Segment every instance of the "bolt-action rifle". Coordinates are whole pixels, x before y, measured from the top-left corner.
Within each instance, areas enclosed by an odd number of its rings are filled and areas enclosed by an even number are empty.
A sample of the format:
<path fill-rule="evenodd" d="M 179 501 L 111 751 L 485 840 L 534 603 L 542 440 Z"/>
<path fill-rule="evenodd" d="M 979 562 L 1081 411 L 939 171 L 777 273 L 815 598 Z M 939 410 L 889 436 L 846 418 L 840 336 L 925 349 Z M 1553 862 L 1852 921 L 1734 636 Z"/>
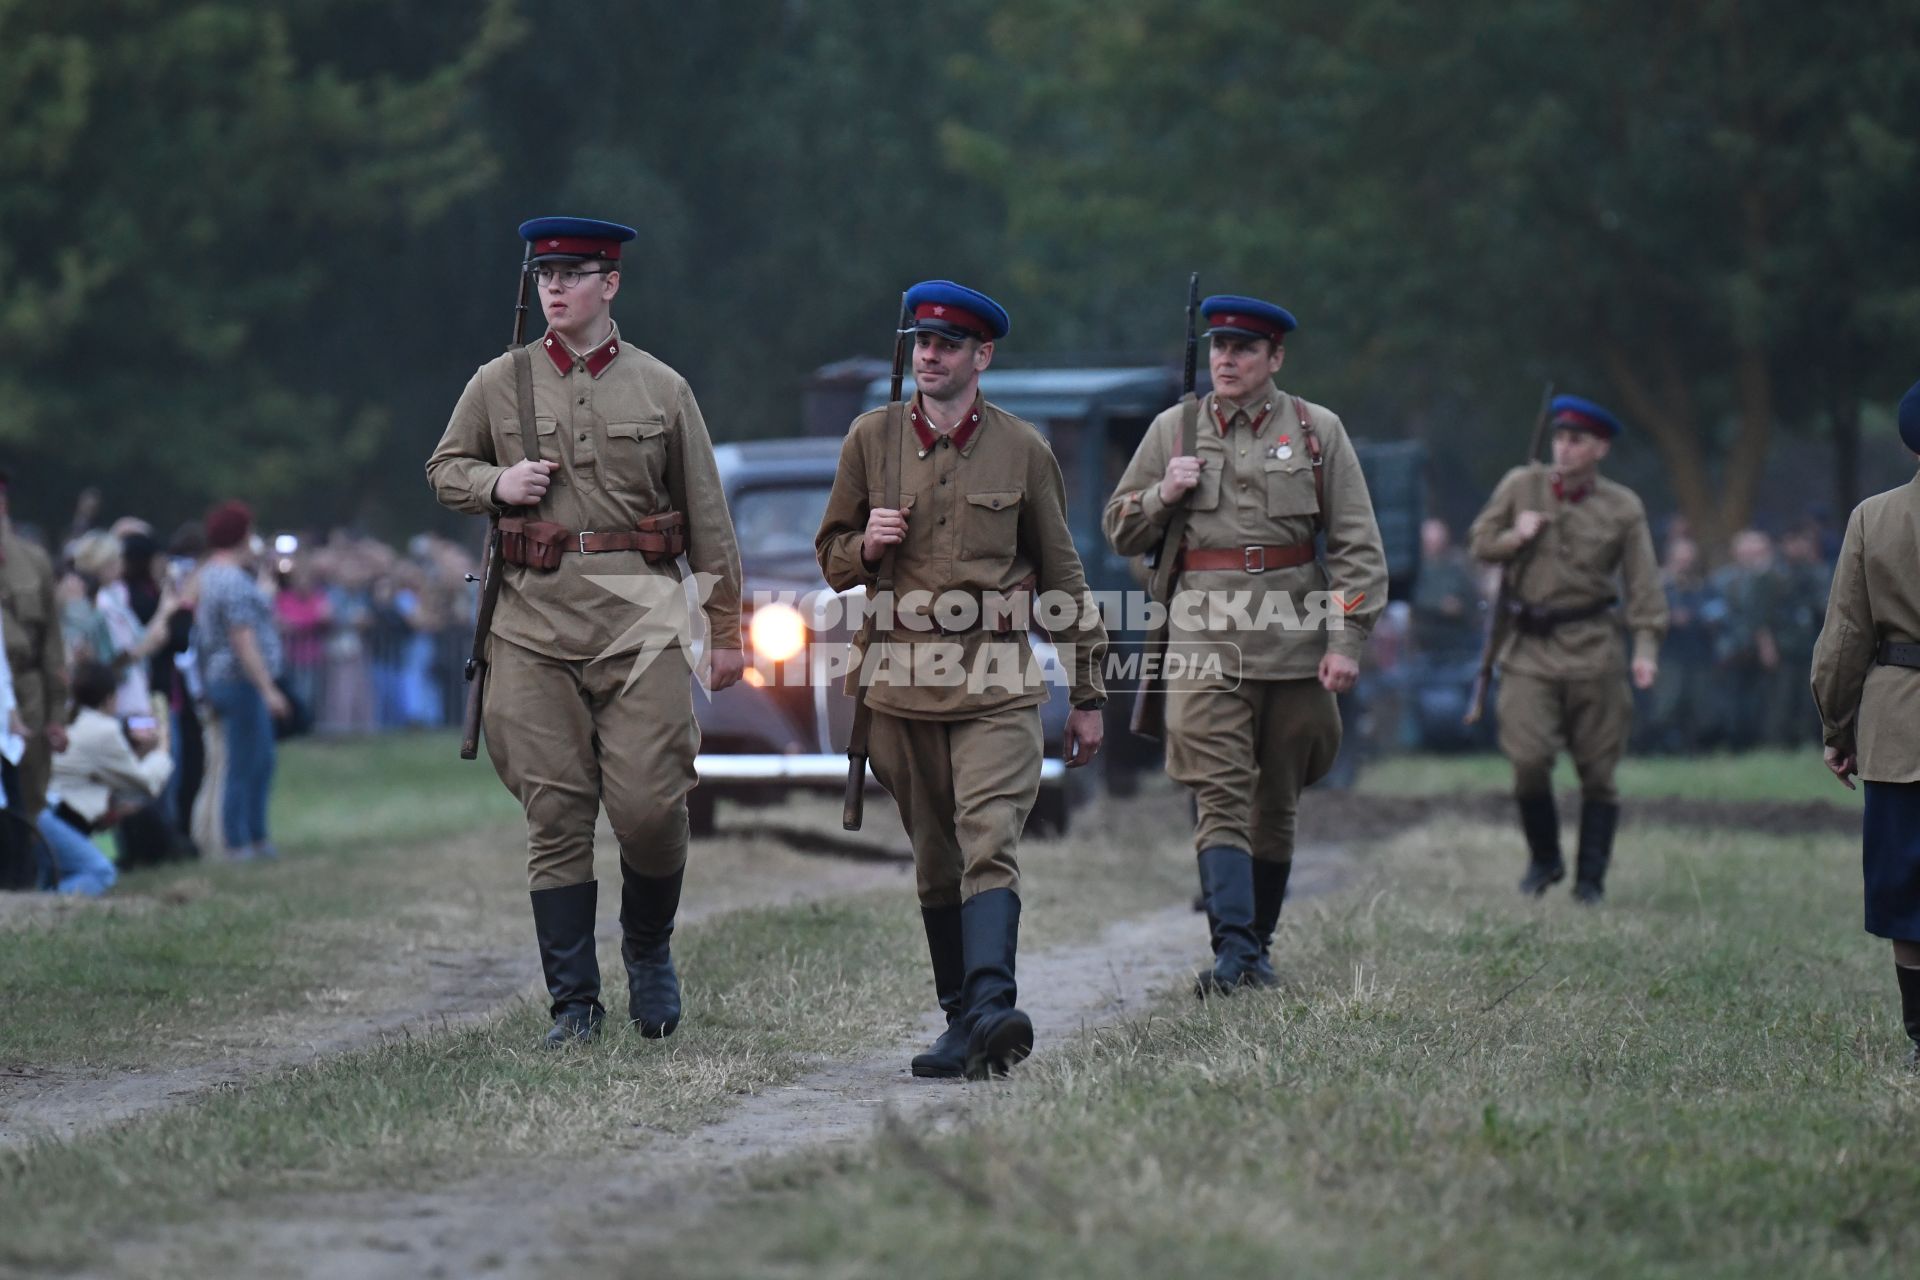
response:
<path fill-rule="evenodd" d="M 1470 726 L 1482 719 L 1493 667 L 1508 630 L 1508 619 L 1518 582 L 1540 540 L 1537 536 L 1522 546 L 1503 568 L 1495 596 L 1486 620 L 1479 662 L 1463 724 Z M 1529 466 L 1538 460 L 1546 437 L 1551 404 L 1554 394 L 1553 382 L 1549 381 L 1546 385 L 1531 436 L 1526 461 Z M 1544 508 L 1544 495 L 1540 495 L 1539 507 Z"/>
<path fill-rule="evenodd" d="M 487 650 L 492 621 L 501 588 L 503 565 L 500 549 L 499 515 L 490 516 L 479 581 L 481 585 L 471 653 L 464 666 L 464 677 L 467 683 L 460 758 L 476 759 L 481 735 L 482 710 L 489 665 Z M 532 271 L 533 243 L 529 241 L 523 256 L 509 352 L 518 352 L 524 345 L 525 322 Z"/>
<path fill-rule="evenodd" d="M 880 609 L 892 612 L 894 547 L 886 547 L 878 566 L 867 627 L 867 642 L 861 649 L 862 665 L 855 673 L 854 688 L 856 700 L 848 747 L 849 765 L 843 804 L 843 829 L 859 831 L 863 821 L 865 785 L 872 718 L 872 711 L 864 671 L 864 655 L 887 636 L 877 622 Z M 900 456 L 904 424 L 903 383 L 910 338 L 910 315 L 903 292 L 896 332 L 890 391 L 883 442 L 884 503 L 890 509 L 898 509 L 900 499 Z"/>

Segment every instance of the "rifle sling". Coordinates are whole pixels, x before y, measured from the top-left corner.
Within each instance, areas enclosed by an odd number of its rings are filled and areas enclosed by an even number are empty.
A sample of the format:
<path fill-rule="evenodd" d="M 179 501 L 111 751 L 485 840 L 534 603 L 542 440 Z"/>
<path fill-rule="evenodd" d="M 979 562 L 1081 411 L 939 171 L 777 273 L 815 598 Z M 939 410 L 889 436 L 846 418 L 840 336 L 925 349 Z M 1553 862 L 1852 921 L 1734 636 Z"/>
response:
<path fill-rule="evenodd" d="M 514 363 L 518 418 L 520 423 L 523 448 L 528 459 L 536 462 L 541 461 L 536 420 L 534 413 L 530 349 L 523 345 L 516 345 L 511 350 Z"/>

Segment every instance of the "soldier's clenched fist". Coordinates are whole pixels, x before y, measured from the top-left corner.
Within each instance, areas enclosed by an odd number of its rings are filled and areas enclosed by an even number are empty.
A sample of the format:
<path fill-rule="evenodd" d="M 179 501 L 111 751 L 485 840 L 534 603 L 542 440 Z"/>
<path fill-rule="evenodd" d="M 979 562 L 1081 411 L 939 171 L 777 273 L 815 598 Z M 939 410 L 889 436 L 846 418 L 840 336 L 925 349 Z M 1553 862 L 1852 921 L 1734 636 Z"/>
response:
<path fill-rule="evenodd" d="M 1160 495 L 1164 503 L 1171 504 L 1195 487 L 1204 464 L 1200 458 L 1190 455 L 1180 455 L 1170 459 L 1160 487 Z"/>
<path fill-rule="evenodd" d="M 532 506 L 542 500 L 549 488 L 551 473 L 559 468 L 557 462 L 526 459 L 508 468 L 496 481 L 494 496 L 496 503 L 505 506 Z"/>
<path fill-rule="evenodd" d="M 870 565 L 877 563 L 888 547 L 896 545 L 903 541 L 906 533 L 907 514 L 903 509 L 875 508 L 870 511 L 862 543 L 862 557 Z"/>

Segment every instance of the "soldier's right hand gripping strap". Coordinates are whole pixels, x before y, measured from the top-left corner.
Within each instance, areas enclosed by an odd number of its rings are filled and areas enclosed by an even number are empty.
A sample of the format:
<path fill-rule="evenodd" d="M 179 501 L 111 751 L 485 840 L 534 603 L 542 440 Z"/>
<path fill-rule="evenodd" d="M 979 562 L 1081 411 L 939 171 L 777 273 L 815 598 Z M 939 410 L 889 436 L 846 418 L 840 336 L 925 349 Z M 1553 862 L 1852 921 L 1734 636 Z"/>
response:
<path fill-rule="evenodd" d="M 1163 540 L 1159 558 L 1149 582 L 1150 597 L 1166 605 L 1171 602 L 1181 547 L 1190 517 L 1190 508 L 1185 495 L 1175 506 Z M 1190 391 L 1183 399 L 1179 451 L 1179 456 L 1192 456 L 1197 449 L 1197 427 L 1199 412 L 1199 397 Z"/>
<path fill-rule="evenodd" d="M 898 510 L 900 501 L 900 460 L 905 429 L 904 402 L 896 399 L 888 403 L 886 413 L 886 430 L 884 439 L 883 474 L 884 503 L 888 510 Z M 894 585 L 893 574 L 895 555 L 899 543 L 885 549 L 876 571 L 875 598 L 887 597 L 887 607 L 890 613 L 893 607 L 891 599 Z"/>

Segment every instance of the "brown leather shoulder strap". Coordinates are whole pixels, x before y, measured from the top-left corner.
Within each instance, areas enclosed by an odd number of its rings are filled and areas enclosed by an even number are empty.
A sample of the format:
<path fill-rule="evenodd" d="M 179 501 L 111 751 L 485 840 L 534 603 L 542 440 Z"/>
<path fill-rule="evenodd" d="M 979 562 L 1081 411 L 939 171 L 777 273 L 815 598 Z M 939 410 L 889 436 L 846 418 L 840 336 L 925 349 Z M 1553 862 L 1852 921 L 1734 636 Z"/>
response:
<path fill-rule="evenodd" d="M 1312 467 L 1318 510 L 1315 523 L 1324 530 L 1327 524 L 1324 472 L 1324 464 L 1321 441 L 1312 425 L 1303 399 L 1296 395 L 1291 397 Z"/>

